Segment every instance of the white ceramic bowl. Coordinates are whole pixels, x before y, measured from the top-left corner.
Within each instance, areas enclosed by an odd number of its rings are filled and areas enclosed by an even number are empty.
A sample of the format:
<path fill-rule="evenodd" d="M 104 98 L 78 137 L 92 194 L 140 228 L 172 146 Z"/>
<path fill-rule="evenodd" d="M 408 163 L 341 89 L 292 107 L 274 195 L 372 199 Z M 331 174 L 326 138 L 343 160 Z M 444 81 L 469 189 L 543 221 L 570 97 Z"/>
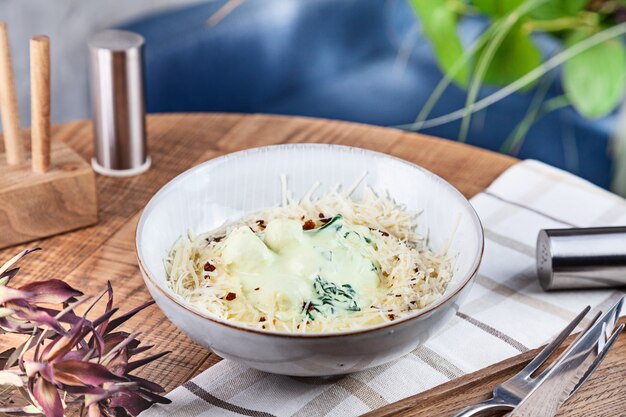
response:
<path fill-rule="evenodd" d="M 296 144 L 263 147 L 230 154 L 205 162 L 179 175 L 163 187 L 147 204 L 139 221 L 136 233 L 136 247 L 139 265 L 149 291 L 167 317 L 194 340 L 223 357 L 244 363 L 254 368 L 273 373 L 298 376 L 322 376 L 350 373 L 392 361 L 415 349 L 439 329 L 454 315 L 475 277 L 483 252 L 483 231 L 475 211 L 463 195 L 447 182 L 423 168 L 394 157 L 358 148 L 318 144 Z M 163 260 L 174 241 L 188 230 L 203 232 L 239 218 L 244 214 L 275 205 L 281 201 L 280 174 L 286 174 L 289 188 L 298 199 L 317 181 L 321 183 L 318 194 L 339 183 L 348 187 L 365 172 L 369 173 L 364 181 L 378 192 L 388 191 L 392 197 L 412 210 L 421 210 L 420 223 L 421 233 L 428 234 L 431 248 L 437 251 L 453 235 L 449 253 L 455 256 L 454 275 L 443 297 L 428 307 L 412 315 L 384 325 L 348 331 L 319 334 L 296 334 L 251 329 L 220 319 L 187 304 L 167 287 Z"/>

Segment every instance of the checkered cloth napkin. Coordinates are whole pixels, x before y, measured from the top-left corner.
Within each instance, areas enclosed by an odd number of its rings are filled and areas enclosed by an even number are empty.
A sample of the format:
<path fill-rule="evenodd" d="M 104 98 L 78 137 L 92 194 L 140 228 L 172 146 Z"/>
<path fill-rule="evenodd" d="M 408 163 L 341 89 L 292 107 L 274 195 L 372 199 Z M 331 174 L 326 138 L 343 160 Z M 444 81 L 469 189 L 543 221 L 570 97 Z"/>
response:
<path fill-rule="evenodd" d="M 361 414 L 418 393 L 541 345 L 556 334 L 588 303 L 597 309 L 606 309 L 623 293 L 613 290 L 546 293 L 541 290 L 535 273 L 535 239 L 540 228 L 561 228 L 626 224 L 626 201 L 570 174 L 530 159 L 516 164 L 499 177 L 489 188 L 471 200 L 483 223 L 485 230 L 485 255 L 475 284 L 460 311 L 439 333 L 413 352 L 396 361 L 333 381 L 290 377 L 267 374 L 225 359 L 169 394 L 172 404 L 155 406 L 143 413 L 141 417 L 226 416 L 351 416 Z"/>

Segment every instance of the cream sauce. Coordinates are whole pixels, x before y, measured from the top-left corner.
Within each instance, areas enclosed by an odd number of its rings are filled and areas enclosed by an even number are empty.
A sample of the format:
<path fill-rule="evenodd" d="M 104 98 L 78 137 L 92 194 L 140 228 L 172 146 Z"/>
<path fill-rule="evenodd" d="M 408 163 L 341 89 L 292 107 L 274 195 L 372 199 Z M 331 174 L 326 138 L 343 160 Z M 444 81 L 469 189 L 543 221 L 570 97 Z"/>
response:
<path fill-rule="evenodd" d="M 300 319 L 305 315 L 314 320 L 316 314 L 341 315 L 370 306 L 383 289 L 379 277 L 379 268 L 372 260 L 375 247 L 369 228 L 346 223 L 341 216 L 337 216 L 320 228 L 304 231 L 300 222 L 286 219 L 278 219 L 269 222 L 264 232 L 256 234 L 244 225 L 231 232 L 224 242 L 222 257 L 228 273 L 233 280 L 237 280 L 245 295 L 262 312 L 273 312 L 281 320 Z"/>

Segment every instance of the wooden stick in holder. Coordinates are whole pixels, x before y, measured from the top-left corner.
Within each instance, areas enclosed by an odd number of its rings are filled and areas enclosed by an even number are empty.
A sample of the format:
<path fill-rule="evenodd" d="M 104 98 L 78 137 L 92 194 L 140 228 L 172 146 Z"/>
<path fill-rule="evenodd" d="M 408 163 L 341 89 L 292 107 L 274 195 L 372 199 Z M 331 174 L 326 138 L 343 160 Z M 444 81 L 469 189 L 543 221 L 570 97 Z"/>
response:
<path fill-rule="evenodd" d="M 23 162 L 25 158 L 24 145 L 21 138 L 17 98 L 15 88 L 7 24 L 4 22 L 0 22 L 0 112 L 2 120 L 6 157 L 8 165 L 15 165 Z"/>
<path fill-rule="evenodd" d="M 0 225 L 0 248 L 11 246 L 91 225 L 97 222 L 98 212 L 95 177 L 90 165 L 70 147 L 61 141 L 51 142 L 50 111 L 50 54 L 49 41 L 46 36 L 36 36 L 30 40 L 32 119 L 32 168 L 26 163 L 10 165 L 0 152 Z M 1 102 L 4 114 L 6 110 L 5 102 Z"/>
<path fill-rule="evenodd" d="M 34 172 L 41 173 L 47 172 L 50 168 L 50 55 L 49 40 L 47 36 L 34 36 L 30 42 L 30 64 L 31 86 L 31 134 L 32 156 L 32 168 Z"/>

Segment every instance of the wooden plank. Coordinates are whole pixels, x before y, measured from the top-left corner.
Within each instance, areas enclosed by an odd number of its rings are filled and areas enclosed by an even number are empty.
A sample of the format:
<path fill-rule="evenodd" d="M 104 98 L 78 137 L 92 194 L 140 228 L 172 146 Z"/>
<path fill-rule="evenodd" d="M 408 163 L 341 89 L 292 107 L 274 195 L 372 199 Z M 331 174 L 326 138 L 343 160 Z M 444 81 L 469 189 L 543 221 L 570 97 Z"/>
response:
<path fill-rule="evenodd" d="M 366 414 L 367 417 L 448 417 L 464 407 L 489 398 L 494 387 L 512 377 L 534 358 L 542 348 L 538 348 L 451 381 L 424 392 L 378 409 Z M 615 417 L 626 415 L 626 397 L 624 393 L 624 383 L 626 376 L 626 338 L 623 334 L 617 341 L 601 365 L 581 389 L 561 409 L 557 415 L 561 417 L 585 417 L 592 416 Z M 553 357 L 561 353 L 574 337 L 570 337 L 565 345 L 559 349 Z M 620 323 L 626 323 L 626 318 L 621 318 Z"/>
<path fill-rule="evenodd" d="M 148 299 L 149 295 L 137 270 L 134 251 L 134 232 L 139 213 L 148 200 L 164 183 L 191 166 L 227 152 L 268 144 L 309 142 L 342 144 L 363 147 L 396 155 L 416 163 L 428 166 L 444 177 L 452 177 L 456 186 L 468 196 L 480 190 L 480 184 L 487 184 L 517 160 L 456 143 L 385 128 L 341 122 L 279 116 L 200 114 L 187 115 L 171 114 L 148 116 L 148 134 L 153 166 L 146 174 L 129 178 L 97 177 L 100 221 L 96 226 L 37 242 L 45 249 L 24 263 L 18 282 L 25 282 L 45 277 L 61 277 L 90 294 L 96 294 L 110 279 L 122 308 L 130 308 Z M 170 390 L 217 362 L 219 358 L 197 345 L 173 326 L 154 306 L 151 311 L 134 318 L 126 327 L 143 332 L 141 340 L 161 350 L 173 350 L 172 354 L 142 369 L 141 376 L 156 379 Z M 54 136 L 67 142 L 85 159 L 91 158 L 91 125 L 86 122 L 73 122 L 54 128 Z M 25 245 L 0 251 L 0 259 L 7 259 Z M 456 172 L 459 166 L 480 168 Z M 437 158 L 445 158 L 445 163 L 438 163 Z"/>

